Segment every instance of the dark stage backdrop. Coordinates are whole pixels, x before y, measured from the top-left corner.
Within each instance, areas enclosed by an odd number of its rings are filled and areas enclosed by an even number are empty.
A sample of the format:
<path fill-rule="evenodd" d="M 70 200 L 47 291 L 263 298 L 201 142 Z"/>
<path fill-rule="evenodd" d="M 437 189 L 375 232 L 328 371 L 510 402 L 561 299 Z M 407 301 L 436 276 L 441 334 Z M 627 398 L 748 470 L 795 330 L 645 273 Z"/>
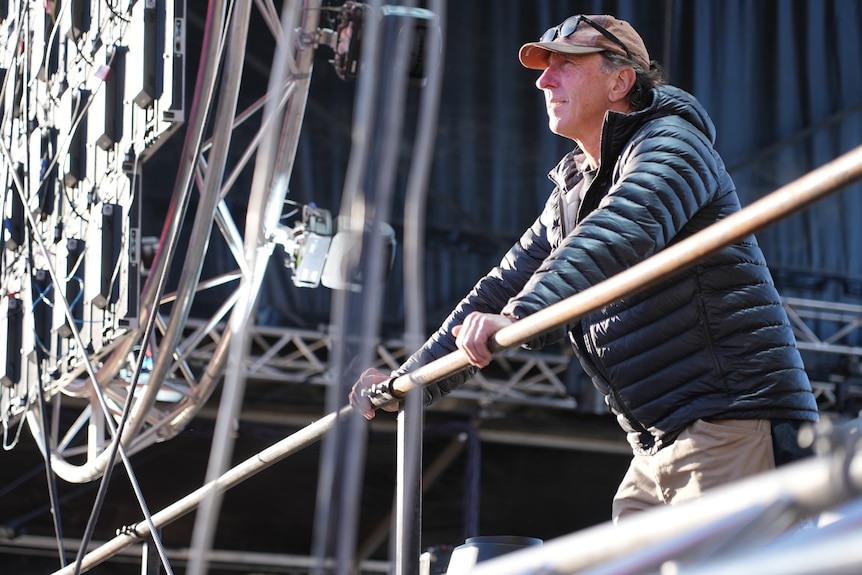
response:
<path fill-rule="evenodd" d="M 857 0 L 794 1 L 790 0 L 622 0 L 612 1 L 508 0 L 450 1 L 446 20 L 444 85 L 427 207 L 426 284 L 428 331 L 432 330 L 480 276 L 493 266 L 537 215 L 551 189 L 546 175 L 572 143 L 549 132 L 541 94 L 533 84 L 539 74 L 520 66 L 516 54 L 521 44 L 535 39 L 547 28 L 576 13 L 611 13 L 629 21 L 641 32 L 652 55 L 667 70 L 670 82 L 694 94 L 706 107 L 717 127 L 717 144 L 737 184 L 744 206 L 862 143 L 862 3 Z M 762 231 L 759 236 L 783 294 L 852 303 L 862 302 L 862 186 L 856 185 Z M 291 199 L 338 211 L 349 157 L 355 85 L 339 81 L 328 62 L 330 53 L 318 56 L 290 194 Z M 329 323 L 330 292 L 326 287 L 312 290 L 293 287 L 288 271 L 274 262 L 262 294 L 260 323 L 314 328 Z M 400 240 L 407 223 L 403 219 L 403 199 L 413 136 L 412 125 L 420 88 L 409 89 L 408 112 L 391 220 Z M 402 253 L 399 249 L 386 290 L 382 322 L 385 335 L 398 336 L 403 328 Z M 266 46 L 252 48 L 261 51 L 259 73 L 249 73 L 243 95 L 250 101 L 256 98 L 254 80 L 265 87 Z M 209 274 L 234 267 L 228 254 L 209 253 Z M 147 190 L 153 197 L 170 190 L 170 181 L 158 189 Z"/>

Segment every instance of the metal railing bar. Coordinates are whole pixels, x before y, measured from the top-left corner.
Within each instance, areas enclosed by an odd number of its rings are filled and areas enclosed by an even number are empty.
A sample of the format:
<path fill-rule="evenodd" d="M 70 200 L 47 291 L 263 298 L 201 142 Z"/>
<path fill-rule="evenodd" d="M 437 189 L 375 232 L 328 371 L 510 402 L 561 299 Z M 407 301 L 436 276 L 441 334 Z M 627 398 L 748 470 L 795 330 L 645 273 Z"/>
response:
<path fill-rule="evenodd" d="M 521 320 L 499 331 L 490 343 L 496 352 L 511 348 L 647 286 L 704 258 L 724 246 L 732 243 L 862 178 L 862 145 L 739 211 L 738 212 L 619 274 L 597 285 Z M 536 561 L 548 562 L 547 555 L 558 549 L 570 560 L 571 548 L 583 550 L 577 561 L 588 563 L 600 556 L 634 549 L 645 541 L 653 541 L 686 529 L 761 500 L 765 495 L 752 487 L 761 476 L 713 491 L 713 496 L 689 503 L 699 511 L 684 521 L 660 521 L 635 517 L 608 534 L 606 526 L 587 530 L 583 535 L 574 535 L 589 543 L 568 546 L 568 538 L 560 538 L 565 543 L 519 552 L 525 559 L 513 561 L 514 553 L 506 555 L 505 566 L 492 559 L 478 566 L 474 575 L 520 573 Z M 349 405 L 323 417 L 243 462 L 151 517 L 151 523 L 144 522 L 122 529 L 121 534 L 83 557 L 82 566 L 87 569 L 100 563 L 124 547 L 141 540 L 150 534 L 150 525 L 159 528 L 191 511 L 205 498 L 223 492 L 293 453 L 319 440 L 341 419 L 354 416 Z M 790 492 L 810 508 L 818 509 L 847 497 L 836 488 L 832 465 L 818 458 L 788 465 L 762 481 L 768 489 Z M 459 350 L 395 379 L 392 386 L 403 392 L 430 384 L 464 369 L 469 365 L 465 354 Z M 679 508 L 665 507 L 648 512 L 663 517 Z M 857 466 L 850 478 L 862 484 L 862 467 Z M 53 575 L 71 575 L 70 569 L 61 569 Z M 734 497 L 719 497 L 732 491 Z"/>

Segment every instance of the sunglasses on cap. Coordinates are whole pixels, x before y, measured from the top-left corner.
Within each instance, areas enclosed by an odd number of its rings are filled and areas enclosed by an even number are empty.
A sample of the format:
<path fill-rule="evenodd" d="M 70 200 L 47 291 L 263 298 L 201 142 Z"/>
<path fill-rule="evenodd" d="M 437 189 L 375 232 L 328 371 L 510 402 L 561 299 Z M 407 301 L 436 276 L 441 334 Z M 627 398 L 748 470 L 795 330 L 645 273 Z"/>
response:
<path fill-rule="evenodd" d="M 572 35 L 576 30 L 580 23 L 583 22 L 589 25 L 609 40 L 620 46 L 624 51 L 629 60 L 633 60 L 633 56 L 627 46 L 617 37 L 602 26 L 596 23 L 584 15 L 580 14 L 568 18 L 561 24 L 555 27 L 550 28 L 540 37 L 540 42 L 551 42 L 558 38 L 565 38 Z"/>

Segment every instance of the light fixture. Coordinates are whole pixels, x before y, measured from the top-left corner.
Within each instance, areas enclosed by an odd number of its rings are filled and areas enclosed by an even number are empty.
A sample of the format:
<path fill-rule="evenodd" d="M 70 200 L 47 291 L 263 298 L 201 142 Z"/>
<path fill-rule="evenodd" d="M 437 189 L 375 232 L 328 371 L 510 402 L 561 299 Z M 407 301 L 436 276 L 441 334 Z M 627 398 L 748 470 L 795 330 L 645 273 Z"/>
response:
<path fill-rule="evenodd" d="M 291 270 L 293 283 L 298 287 L 315 288 L 322 285 L 331 289 L 341 289 L 360 290 L 366 279 L 362 256 L 362 247 L 373 231 L 371 224 L 366 224 L 363 230 L 350 228 L 345 218 L 339 217 L 334 223 L 330 211 L 311 205 L 303 205 L 291 215 L 301 215 L 293 226 L 278 225 L 272 237 L 272 241 L 282 246 L 285 255 L 283 264 Z M 383 238 L 383 257 L 386 264 L 384 282 L 392 268 L 397 244 L 394 229 L 388 224 L 380 223 L 376 232 Z"/>

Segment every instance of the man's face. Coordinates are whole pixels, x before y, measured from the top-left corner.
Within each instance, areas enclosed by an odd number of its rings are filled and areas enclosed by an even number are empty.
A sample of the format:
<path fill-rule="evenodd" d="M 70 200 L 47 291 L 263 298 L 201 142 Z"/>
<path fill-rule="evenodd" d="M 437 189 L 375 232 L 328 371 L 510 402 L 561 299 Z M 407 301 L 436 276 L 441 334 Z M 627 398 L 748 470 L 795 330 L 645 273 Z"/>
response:
<path fill-rule="evenodd" d="M 603 73 L 601 69 L 603 61 L 601 54 L 565 55 L 550 53 L 549 65 L 537 80 L 536 86 L 544 92 L 550 130 L 559 135 L 578 141 L 595 139 L 601 132 L 602 123 L 606 112 L 611 108 L 612 104 L 608 97 L 611 86 L 611 75 Z"/>

